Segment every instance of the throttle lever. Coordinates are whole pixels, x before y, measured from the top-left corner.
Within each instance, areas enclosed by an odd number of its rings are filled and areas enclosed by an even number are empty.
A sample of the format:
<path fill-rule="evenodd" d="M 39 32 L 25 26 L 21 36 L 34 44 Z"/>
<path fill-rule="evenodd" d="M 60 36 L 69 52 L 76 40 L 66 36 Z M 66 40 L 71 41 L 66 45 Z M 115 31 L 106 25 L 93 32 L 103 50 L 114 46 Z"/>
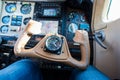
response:
<path fill-rule="evenodd" d="M 107 47 L 103 42 L 105 39 L 105 34 L 103 30 L 101 30 L 99 31 L 95 33 L 94 33 L 93 37 L 96 42 L 102 47 L 105 49 L 107 49 Z"/>

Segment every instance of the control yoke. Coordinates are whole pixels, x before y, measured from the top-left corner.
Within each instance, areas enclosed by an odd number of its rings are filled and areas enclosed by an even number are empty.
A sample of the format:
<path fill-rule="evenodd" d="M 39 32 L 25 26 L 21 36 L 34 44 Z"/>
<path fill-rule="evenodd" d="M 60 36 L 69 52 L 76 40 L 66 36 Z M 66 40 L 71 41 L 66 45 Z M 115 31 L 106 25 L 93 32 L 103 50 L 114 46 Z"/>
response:
<path fill-rule="evenodd" d="M 74 67 L 82 69 L 86 69 L 89 64 L 90 58 L 90 48 L 89 44 L 88 33 L 86 31 L 82 30 L 77 30 L 75 34 L 75 36 L 73 40 L 78 43 L 80 44 L 81 56 L 80 61 L 77 60 L 72 57 L 70 53 L 66 38 L 62 35 L 56 34 L 46 34 L 46 36 L 40 41 L 39 42 L 36 46 L 30 49 L 25 49 L 25 46 L 33 34 L 41 33 L 40 28 L 42 25 L 41 23 L 33 20 L 30 20 L 26 28 L 18 39 L 14 47 L 14 53 L 18 56 L 34 57 L 41 58 L 53 61 L 60 62 L 67 64 Z M 55 54 L 58 53 L 59 50 L 59 54 Z M 46 43 L 47 40 L 47 44 Z M 47 49 L 46 47 L 47 46 Z M 47 50 L 48 49 L 50 50 Z M 51 50 L 53 51 L 50 51 Z"/>

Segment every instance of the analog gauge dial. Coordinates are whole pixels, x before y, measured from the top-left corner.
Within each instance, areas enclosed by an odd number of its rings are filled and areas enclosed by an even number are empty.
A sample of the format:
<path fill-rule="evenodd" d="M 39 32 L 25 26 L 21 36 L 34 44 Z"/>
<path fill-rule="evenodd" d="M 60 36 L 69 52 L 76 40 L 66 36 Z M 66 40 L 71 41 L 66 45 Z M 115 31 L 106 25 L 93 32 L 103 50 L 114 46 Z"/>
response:
<path fill-rule="evenodd" d="M 70 23 L 68 27 L 69 32 L 73 33 L 77 32 L 75 31 L 78 30 L 78 25 L 74 23 Z"/>
<path fill-rule="evenodd" d="M 62 39 L 59 37 L 54 35 L 49 37 L 48 37 L 46 41 L 46 46 L 47 50 L 54 52 L 59 50 L 61 48 L 62 44 Z"/>
<path fill-rule="evenodd" d="M 2 18 L 2 22 L 5 24 L 9 23 L 10 19 L 10 16 L 8 15 L 9 16 L 5 16 Z"/>
<path fill-rule="evenodd" d="M 31 11 L 31 4 L 23 4 L 21 7 L 21 13 L 24 14 L 29 14 Z"/>
<path fill-rule="evenodd" d="M 85 16 L 83 14 L 81 17 L 81 22 L 85 22 L 86 20 L 85 21 Z"/>
<path fill-rule="evenodd" d="M 2 34 L 3 32 L 3 34 L 7 33 L 9 28 L 8 29 L 8 25 L 4 25 L 2 26 L 1 26 L 0 30 Z"/>
<path fill-rule="evenodd" d="M 31 17 L 27 17 L 29 18 L 25 18 L 23 22 L 25 26 L 29 21 L 30 21 Z"/>
<path fill-rule="evenodd" d="M 15 3 L 8 3 L 5 8 L 6 12 L 11 13 L 15 12 L 17 8 Z"/>

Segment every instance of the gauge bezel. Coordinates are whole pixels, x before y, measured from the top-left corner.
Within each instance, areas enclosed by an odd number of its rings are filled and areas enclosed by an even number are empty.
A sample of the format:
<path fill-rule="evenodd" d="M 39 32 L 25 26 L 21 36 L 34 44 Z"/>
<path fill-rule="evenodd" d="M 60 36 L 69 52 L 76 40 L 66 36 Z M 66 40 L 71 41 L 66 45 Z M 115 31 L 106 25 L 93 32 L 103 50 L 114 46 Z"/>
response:
<path fill-rule="evenodd" d="M 24 14 L 30 14 L 31 10 L 32 10 L 31 5 L 32 4 L 23 4 L 20 9 L 21 13 Z M 26 6 L 28 10 L 27 11 L 23 11 L 23 8 L 26 8 Z"/>
<path fill-rule="evenodd" d="M 14 13 L 17 9 L 16 3 L 7 3 L 7 5 L 5 7 L 6 12 L 10 13 Z M 13 10 L 9 10 L 7 9 L 11 6 L 13 6 L 13 4 L 15 9 Z"/>
<path fill-rule="evenodd" d="M 7 16 L 3 16 L 2 19 L 2 23 L 6 24 L 10 22 L 10 16 L 8 14 Z M 7 19 L 7 20 L 6 21 L 6 19 Z M 5 20 L 5 21 L 4 22 L 4 20 Z"/>
<path fill-rule="evenodd" d="M 53 52 L 57 52 L 61 49 L 62 45 L 62 38 L 58 36 L 54 35 L 53 35 L 51 36 L 50 36 L 46 39 L 45 43 L 45 47 L 47 51 Z M 60 45 L 59 46 L 58 45 L 56 49 L 54 48 L 49 47 L 50 43 L 48 42 L 52 39 L 57 39 L 58 40 Z"/>
<path fill-rule="evenodd" d="M 72 33 L 73 33 L 77 32 L 75 31 L 79 29 L 79 28 L 78 24 L 77 24 L 73 22 L 69 24 L 68 27 L 68 31 Z M 73 28 L 76 30 L 74 31 L 73 29 L 72 31 L 70 27 L 72 26 L 69 26 L 73 24 L 75 26 Z"/>
<path fill-rule="evenodd" d="M 9 26 L 7 25 L 2 25 L 0 28 L 0 32 L 4 34 L 8 33 L 9 30 Z M 5 26 L 7 28 L 6 32 L 3 32 L 2 30 Z"/>

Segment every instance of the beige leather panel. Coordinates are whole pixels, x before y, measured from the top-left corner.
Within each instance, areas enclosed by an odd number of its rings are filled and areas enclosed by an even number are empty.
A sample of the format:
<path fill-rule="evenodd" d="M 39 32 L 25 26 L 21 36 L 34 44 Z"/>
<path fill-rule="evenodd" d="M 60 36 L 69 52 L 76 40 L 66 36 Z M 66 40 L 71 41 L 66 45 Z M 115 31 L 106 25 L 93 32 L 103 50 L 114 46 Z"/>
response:
<path fill-rule="evenodd" d="M 105 43 L 107 45 L 108 49 L 106 49 L 106 50 L 102 48 L 97 44 L 96 45 L 95 57 L 94 55 L 95 59 L 95 66 L 105 73 L 113 79 L 118 79 L 116 78 L 120 79 L 120 36 L 119 38 L 120 34 L 120 20 L 118 20 L 108 24 L 107 25 L 107 29 L 104 30 L 106 34 L 106 38 Z"/>
<path fill-rule="evenodd" d="M 93 8 L 92 17 L 92 25 L 91 23 L 92 29 L 93 31 L 98 30 L 104 28 L 106 28 L 106 23 L 104 23 L 102 17 L 103 17 L 103 13 L 104 9 L 105 1 L 107 2 L 109 0 L 94 0 Z M 108 7 L 106 6 L 105 6 L 106 8 Z M 104 13 L 105 13 L 105 12 L 104 11 Z M 95 26 L 95 27 L 94 28 L 94 26 Z"/>

